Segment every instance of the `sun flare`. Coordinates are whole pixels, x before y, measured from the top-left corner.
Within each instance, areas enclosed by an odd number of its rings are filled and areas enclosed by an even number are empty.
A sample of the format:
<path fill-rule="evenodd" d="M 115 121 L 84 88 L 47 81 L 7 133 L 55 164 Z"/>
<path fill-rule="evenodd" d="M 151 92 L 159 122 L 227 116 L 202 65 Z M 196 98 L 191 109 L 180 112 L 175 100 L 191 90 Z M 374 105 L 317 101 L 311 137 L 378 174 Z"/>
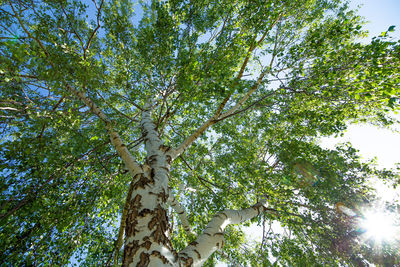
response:
<path fill-rule="evenodd" d="M 364 219 L 361 222 L 361 226 L 365 231 L 365 235 L 369 238 L 371 238 L 378 242 L 389 241 L 396 236 L 396 229 L 394 223 L 394 218 L 390 214 L 383 212 L 370 211 L 364 215 Z"/>

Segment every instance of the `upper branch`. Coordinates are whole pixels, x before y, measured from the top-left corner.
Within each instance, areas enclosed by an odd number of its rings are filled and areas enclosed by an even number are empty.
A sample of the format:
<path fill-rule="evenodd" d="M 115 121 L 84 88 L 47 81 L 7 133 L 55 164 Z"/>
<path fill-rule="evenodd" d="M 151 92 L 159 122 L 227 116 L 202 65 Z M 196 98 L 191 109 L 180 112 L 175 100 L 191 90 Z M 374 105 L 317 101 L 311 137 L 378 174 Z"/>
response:
<path fill-rule="evenodd" d="M 117 132 L 113 128 L 111 120 L 107 116 L 87 95 L 84 91 L 80 91 L 74 88 L 68 84 L 64 83 L 68 91 L 74 95 L 80 100 L 87 106 L 89 107 L 90 111 L 101 119 L 105 124 L 109 134 L 112 143 L 115 148 L 125 164 L 127 168 L 133 177 L 137 174 L 143 172 L 142 169 L 129 151 Z M 11 1 L 9 1 L 10 6 L 21 27 L 28 37 L 37 42 L 40 47 L 44 53 L 50 65 L 55 69 L 55 65 L 51 59 L 50 53 L 47 50 L 42 42 L 37 38 L 36 38 L 28 31 L 19 15 L 16 11 Z"/>
<path fill-rule="evenodd" d="M 252 94 L 257 90 L 259 86 L 262 82 L 265 75 L 271 68 L 276 54 L 276 38 L 274 48 L 274 49 L 269 67 L 267 70 L 262 72 L 253 86 L 245 95 L 243 98 L 238 101 L 234 107 L 223 113 L 222 113 L 228 101 L 230 100 L 232 93 L 229 93 L 222 102 L 221 102 L 213 116 L 205 122 L 191 135 L 184 140 L 181 145 L 176 148 L 171 150 L 169 154 L 172 160 L 176 159 L 180 155 L 204 132 L 211 126 L 216 123 L 226 118 L 231 116 L 242 106 L 245 101 L 249 99 Z M 260 46 L 267 36 L 268 32 L 278 23 L 281 18 L 282 14 L 277 17 L 277 18 L 270 26 L 260 38 L 254 44 L 250 46 L 241 67 L 235 80 L 238 81 L 242 78 L 243 75 L 252 53 L 258 46 Z M 277 35 L 280 33 L 277 31 Z"/>

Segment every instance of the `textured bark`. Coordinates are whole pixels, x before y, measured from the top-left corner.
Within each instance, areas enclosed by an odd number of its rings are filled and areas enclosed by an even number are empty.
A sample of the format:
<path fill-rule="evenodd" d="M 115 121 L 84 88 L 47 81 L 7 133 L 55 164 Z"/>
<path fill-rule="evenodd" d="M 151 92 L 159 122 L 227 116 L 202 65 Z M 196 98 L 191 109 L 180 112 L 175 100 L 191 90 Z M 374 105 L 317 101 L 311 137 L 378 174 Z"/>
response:
<path fill-rule="evenodd" d="M 169 163 L 162 144 L 159 138 L 158 133 L 150 115 L 151 111 L 149 104 L 145 109 L 142 114 L 141 128 L 145 143 L 145 147 L 147 154 L 147 162 L 143 167 L 144 172 L 137 175 L 133 187 L 131 199 L 128 200 L 128 212 L 126 220 L 125 235 L 125 242 L 123 262 L 123 266 L 174 266 L 176 261 L 176 255 L 173 250 L 168 233 L 169 228 L 167 214 L 168 185 Z"/>

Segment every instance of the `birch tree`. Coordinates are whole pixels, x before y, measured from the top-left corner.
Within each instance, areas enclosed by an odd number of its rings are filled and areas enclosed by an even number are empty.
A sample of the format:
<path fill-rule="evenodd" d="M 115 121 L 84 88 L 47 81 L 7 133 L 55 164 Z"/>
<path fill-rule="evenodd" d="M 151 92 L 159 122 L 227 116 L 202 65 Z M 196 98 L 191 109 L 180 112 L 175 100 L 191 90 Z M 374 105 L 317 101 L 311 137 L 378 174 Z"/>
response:
<path fill-rule="evenodd" d="M 399 108 L 399 42 L 390 37 L 394 25 L 367 44 L 358 41 L 367 35 L 362 26 L 364 20 L 340 0 L 261 1 L 257 0 L 184 1 L 74 0 L 1 0 L 0 5 L 0 122 L 1 129 L 0 170 L 1 205 L 0 212 L 0 261 L 2 265 L 31 266 L 78 264 L 84 266 L 214 266 L 218 260 L 234 265 L 362 266 L 368 262 L 389 266 L 399 265 L 398 242 L 383 244 L 377 253 L 372 240 L 365 240 L 353 217 L 337 212 L 338 202 L 358 212 L 372 206 L 377 197 L 366 182 L 372 177 L 399 184 L 398 174 L 392 170 L 379 170 L 369 163 L 361 161 L 357 152 L 349 143 L 332 150 L 320 148 L 318 137 L 340 135 L 349 123 L 366 122 L 387 128 L 398 122 L 390 115 Z M 257 223 L 263 227 L 262 242 L 247 243 L 242 227 Z M 270 226 L 277 221 L 285 233 L 274 233 Z M 385 203 L 392 211 L 399 210 L 398 203 Z"/>

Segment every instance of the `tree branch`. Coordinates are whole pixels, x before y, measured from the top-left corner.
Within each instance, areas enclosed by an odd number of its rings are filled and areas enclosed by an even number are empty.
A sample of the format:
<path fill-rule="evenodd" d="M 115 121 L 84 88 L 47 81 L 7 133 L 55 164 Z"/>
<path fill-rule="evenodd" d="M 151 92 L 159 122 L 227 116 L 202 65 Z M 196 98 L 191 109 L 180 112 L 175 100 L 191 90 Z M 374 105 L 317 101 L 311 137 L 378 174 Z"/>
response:
<path fill-rule="evenodd" d="M 228 224 L 238 224 L 248 220 L 257 216 L 261 213 L 267 211 L 271 211 L 267 207 L 266 200 L 263 200 L 248 208 L 241 210 L 227 210 L 217 213 L 211 220 L 206 227 L 203 233 L 193 242 L 184 249 L 178 254 L 179 259 L 183 265 L 188 264 L 191 266 L 201 266 L 213 252 L 223 247 L 224 241 L 224 230 Z"/>
<path fill-rule="evenodd" d="M 256 91 L 263 80 L 266 72 L 270 70 L 274 59 L 276 54 L 276 41 L 275 39 L 274 49 L 271 60 L 269 68 L 261 73 L 255 84 L 237 104 L 225 113 L 222 113 L 223 110 L 230 98 L 233 93 L 229 93 L 228 95 L 220 104 L 213 116 L 204 123 L 191 135 L 180 145 L 176 148 L 171 150 L 169 154 L 171 157 L 172 161 L 184 152 L 204 131 L 214 124 L 223 119 L 229 116 L 240 108 L 247 99 Z M 243 62 L 240 70 L 236 78 L 236 82 L 241 79 L 243 75 L 252 53 L 264 40 L 269 32 L 278 22 L 282 15 L 281 13 L 278 17 L 255 44 L 250 46 L 246 56 Z M 277 37 L 279 33 L 277 30 Z"/>
<path fill-rule="evenodd" d="M 76 90 L 67 84 L 66 88 L 88 106 L 92 113 L 98 116 L 102 120 L 103 120 L 109 133 L 111 141 L 113 145 L 129 171 L 134 178 L 138 173 L 142 173 L 143 171 L 130 152 L 117 132 L 113 128 L 112 121 L 103 112 L 84 92 Z"/>
<path fill-rule="evenodd" d="M 94 1 L 97 11 L 97 17 L 96 15 L 97 25 L 95 29 L 94 29 L 89 38 L 87 42 L 86 47 L 84 47 L 84 52 L 83 50 L 84 56 L 85 60 L 86 59 L 86 55 L 87 51 L 90 47 L 91 43 L 93 39 L 93 38 L 100 27 L 100 20 L 101 10 L 103 6 L 104 2 L 104 0 L 102 0 L 99 7 L 98 6 L 96 2 Z"/>
<path fill-rule="evenodd" d="M 172 194 L 172 192 L 169 193 L 168 203 L 175 211 L 178 215 L 185 231 L 189 236 L 194 234 L 189 223 L 188 219 L 185 211 L 181 204 L 180 204 Z"/>
<path fill-rule="evenodd" d="M 88 106 L 91 112 L 99 117 L 105 124 L 107 129 L 110 136 L 111 142 L 115 148 L 131 174 L 134 178 L 138 173 L 142 173 L 143 171 L 132 155 L 129 151 L 117 132 L 113 128 L 113 126 L 111 121 L 101 109 L 88 97 L 85 92 L 76 89 L 72 87 L 68 84 L 64 84 L 69 92 L 70 92 L 83 102 L 87 106 Z M 50 60 L 50 55 L 46 49 L 41 41 L 33 36 L 27 29 L 24 25 L 21 19 L 15 10 L 11 2 L 9 1 L 11 7 L 14 13 L 14 15 L 17 19 L 23 30 L 31 39 L 36 41 L 43 51 L 48 60 L 50 65 L 55 69 L 55 64 Z"/>
<path fill-rule="evenodd" d="M 124 233 L 125 228 L 126 224 L 126 219 L 128 212 L 129 206 L 129 202 L 131 199 L 133 190 L 134 180 L 135 179 L 132 179 L 128 192 L 121 217 L 120 225 L 117 239 L 115 243 L 115 249 L 114 254 L 115 252 L 114 259 L 114 266 L 118 266 L 119 251 L 120 251 L 122 246 Z"/>

